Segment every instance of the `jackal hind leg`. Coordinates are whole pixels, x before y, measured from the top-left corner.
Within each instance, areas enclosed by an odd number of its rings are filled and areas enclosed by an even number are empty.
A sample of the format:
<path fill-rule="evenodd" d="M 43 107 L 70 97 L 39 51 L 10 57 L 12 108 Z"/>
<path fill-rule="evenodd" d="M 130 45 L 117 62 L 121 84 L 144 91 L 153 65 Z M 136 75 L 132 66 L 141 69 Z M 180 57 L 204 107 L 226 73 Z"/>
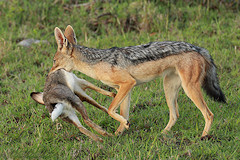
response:
<path fill-rule="evenodd" d="M 163 131 L 163 133 L 167 133 L 167 131 L 170 131 L 172 127 L 176 122 L 178 117 L 179 117 L 178 107 L 177 100 L 179 90 L 181 85 L 181 81 L 180 77 L 176 74 L 174 73 L 173 73 L 166 75 L 164 78 L 164 83 L 163 81 L 165 94 L 166 99 L 169 109 L 169 121 L 167 125 Z"/>
<path fill-rule="evenodd" d="M 114 136 L 103 129 L 98 125 L 91 121 L 91 120 L 88 116 L 87 112 L 83 104 L 81 103 L 77 103 L 77 105 L 75 105 L 76 110 L 82 115 L 84 121 L 88 126 L 92 128 L 100 134 L 104 136 Z"/>
<path fill-rule="evenodd" d="M 192 67 L 191 71 L 189 71 L 182 69 L 180 72 L 179 71 L 182 82 L 182 86 L 184 90 L 187 95 L 194 103 L 201 112 L 203 114 L 205 121 L 205 126 L 201 137 L 203 137 L 207 136 L 210 130 L 213 120 L 214 115 L 213 114 L 208 107 L 205 101 L 204 100 L 201 89 L 201 75 L 204 73 L 200 73 L 201 71 L 200 67 L 201 68 L 204 68 L 199 66 L 201 65 L 196 64 Z"/>
<path fill-rule="evenodd" d="M 126 97 L 122 102 L 120 105 L 120 115 L 122 116 L 127 120 L 129 120 L 129 110 L 130 106 L 131 94 L 131 90 Z M 115 134 L 117 135 L 123 133 L 125 129 L 125 127 L 123 123 L 122 122 L 116 131 Z"/>

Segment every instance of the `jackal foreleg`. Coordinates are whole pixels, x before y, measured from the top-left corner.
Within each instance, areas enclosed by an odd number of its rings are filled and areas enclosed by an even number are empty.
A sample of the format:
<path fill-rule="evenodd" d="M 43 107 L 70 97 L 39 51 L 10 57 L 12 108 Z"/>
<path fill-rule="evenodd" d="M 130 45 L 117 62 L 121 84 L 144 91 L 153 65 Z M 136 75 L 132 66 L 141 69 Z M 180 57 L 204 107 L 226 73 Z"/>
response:
<path fill-rule="evenodd" d="M 126 97 L 122 102 L 120 105 L 120 115 L 124 117 L 124 118 L 128 120 L 129 118 L 129 110 L 130 106 L 131 94 L 131 90 Z M 123 133 L 125 129 L 124 124 L 121 123 L 117 130 L 116 130 L 115 134 L 119 134 Z"/>
<path fill-rule="evenodd" d="M 127 97 L 131 90 L 134 86 L 136 83 L 137 82 L 133 79 L 132 79 L 127 82 L 129 83 L 123 83 L 119 85 L 119 87 L 118 92 L 116 96 L 110 105 L 108 110 L 108 114 L 113 118 L 118 121 L 127 129 L 128 129 L 130 124 L 126 118 L 129 116 L 127 116 L 123 117 L 123 116 L 116 113 L 116 111 L 119 106 L 124 99 L 125 98 Z M 124 114 L 125 113 L 129 111 L 129 105 L 123 105 L 125 106 L 124 110 Z M 118 132 L 115 133 L 118 134 Z"/>

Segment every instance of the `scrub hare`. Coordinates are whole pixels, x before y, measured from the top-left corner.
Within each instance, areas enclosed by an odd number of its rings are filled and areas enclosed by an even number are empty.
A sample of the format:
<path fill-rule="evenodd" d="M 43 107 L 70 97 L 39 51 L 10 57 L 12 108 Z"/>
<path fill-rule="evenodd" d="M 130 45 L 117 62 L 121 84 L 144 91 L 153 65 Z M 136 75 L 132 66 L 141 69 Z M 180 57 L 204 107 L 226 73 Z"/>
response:
<path fill-rule="evenodd" d="M 114 93 L 103 90 L 86 81 L 82 79 L 77 78 L 73 73 L 68 72 L 63 69 L 59 69 L 54 72 L 50 73 L 47 78 L 45 83 L 44 92 L 32 92 L 31 95 L 32 98 L 39 103 L 45 105 L 48 110 L 51 114 L 51 118 L 53 121 L 60 116 L 63 120 L 73 124 L 83 133 L 91 138 L 96 141 L 101 141 L 103 140 L 82 126 L 78 118 L 75 113 L 77 110 L 82 116 L 84 121 L 87 125 L 91 127 L 99 133 L 104 136 L 112 136 L 104 130 L 99 126 L 91 121 L 88 116 L 85 108 L 82 101 L 86 101 L 91 104 L 107 113 L 107 109 L 100 105 L 84 92 L 85 88 L 90 88 L 108 96 L 114 97 L 115 95 Z"/>

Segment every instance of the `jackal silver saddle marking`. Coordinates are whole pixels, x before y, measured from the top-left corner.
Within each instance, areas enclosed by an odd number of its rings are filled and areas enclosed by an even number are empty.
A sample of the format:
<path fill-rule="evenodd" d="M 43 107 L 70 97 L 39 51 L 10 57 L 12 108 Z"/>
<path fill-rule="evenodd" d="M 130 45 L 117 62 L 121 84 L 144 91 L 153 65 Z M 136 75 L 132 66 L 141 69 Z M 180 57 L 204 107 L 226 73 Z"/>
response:
<path fill-rule="evenodd" d="M 86 58 L 82 59 L 89 63 L 97 63 L 102 61 L 107 62 L 113 65 L 118 65 L 123 67 L 127 65 L 127 64 L 132 65 L 136 65 L 144 62 L 161 59 L 171 55 L 176 55 L 185 52 L 190 52 L 194 51 L 201 54 L 202 56 L 206 56 L 210 59 L 208 52 L 206 49 L 184 42 L 170 41 L 165 41 L 163 42 L 149 42 L 151 43 L 141 45 L 125 47 L 121 48 L 115 47 L 108 49 L 100 49 L 90 48 L 82 46 L 76 46 L 76 47 L 82 54 L 82 55 Z"/>

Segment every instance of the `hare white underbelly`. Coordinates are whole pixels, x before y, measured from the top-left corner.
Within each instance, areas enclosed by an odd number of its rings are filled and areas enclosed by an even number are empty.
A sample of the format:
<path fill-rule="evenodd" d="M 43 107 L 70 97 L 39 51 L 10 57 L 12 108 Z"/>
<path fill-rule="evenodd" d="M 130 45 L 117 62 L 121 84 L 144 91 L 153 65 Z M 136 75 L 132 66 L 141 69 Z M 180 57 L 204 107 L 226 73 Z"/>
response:
<path fill-rule="evenodd" d="M 74 109 L 70 103 L 66 102 L 60 102 L 56 104 L 54 109 L 52 113 L 51 112 L 51 117 L 52 121 L 53 121 L 60 116 L 63 118 L 66 117 L 76 117 L 75 109 Z M 78 117 L 77 120 L 75 121 L 78 121 Z"/>
<path fill-rule="evenodd" d="M 65 71 L 66 70 L 63 70 L 64 76 L 65 74 L 65 79 L 68 87 L 73 91 L 74 90 L 75 78 L 73 73 Z"/>

